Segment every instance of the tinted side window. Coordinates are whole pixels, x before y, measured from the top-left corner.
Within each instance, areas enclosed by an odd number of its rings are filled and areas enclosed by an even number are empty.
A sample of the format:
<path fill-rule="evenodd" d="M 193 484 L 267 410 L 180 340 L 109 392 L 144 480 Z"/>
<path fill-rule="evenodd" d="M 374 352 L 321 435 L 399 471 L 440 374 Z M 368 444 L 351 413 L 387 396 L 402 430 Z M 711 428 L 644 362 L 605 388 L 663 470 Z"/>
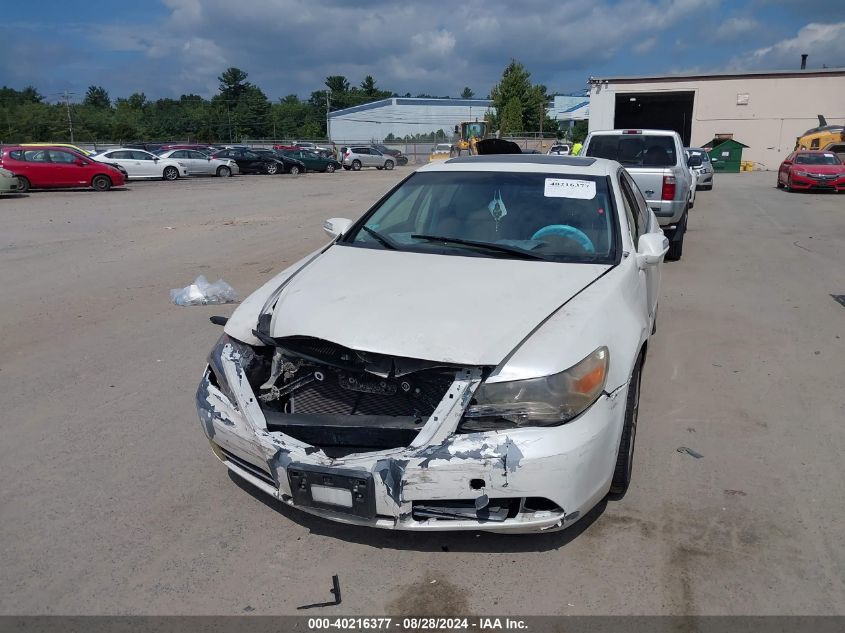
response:
<path fill-rule="evenodd" d="M 24 156 L 24 152 L 21 150 L 14 150 L 9 152 L 9 157 L 15 160 L 25 160 Z"/>
<path fill-rule="evenodd" d="M 622 197 L 629 228 L 635 249 L 637 247 L 640 231 L 638 224 L 637 202 L 629 185 L 623 174 L 620 174 L 620 180 Z"/>
<path fill-rule="evenodd" d="M 51 161 L 55 163 L 75 163 L 76 157 L 68 152 L 56 150 L 50 150 L 49 153 Z"/>
<path fill-rule="evenodd" d="M 49 162 L 47 150 L 28 150 L 24 152 L 24 160 L 31 162 Z"/>
<path fill-rule="evenodd" d="M 131 153 L 133 159 L 136 160 L 149 161 L 153 160 L 153 157 L 145 152 L 139 151 L 134 151 Z"/>
<path fill-rule="evenodd" d="M 649 215 L 647 203 L 639 187 L 627 171 L 622 170 L 622 174 L 624 179 L 630 188 L 636 202 L 636 209 L 637 215 L 636 219 L 640 235 L 649 231 Z"/>

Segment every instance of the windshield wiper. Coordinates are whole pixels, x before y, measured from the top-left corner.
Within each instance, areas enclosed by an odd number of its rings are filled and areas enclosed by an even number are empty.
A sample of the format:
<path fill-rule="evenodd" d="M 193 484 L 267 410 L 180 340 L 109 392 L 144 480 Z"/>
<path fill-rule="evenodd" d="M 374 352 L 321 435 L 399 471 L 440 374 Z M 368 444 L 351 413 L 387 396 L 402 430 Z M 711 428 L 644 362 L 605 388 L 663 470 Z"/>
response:
<path fill-rule="evenodd" d="M 458 238 L 420 234 L 412 234 L 410 238 L 434 242 L 441 242 L 445 244 L 452 244 L 463 245 L 486 250 L 518 256 L 525 259 L 552 261 L 547 258 L 539 254 L 535 253 L 516 247 L 493 243 L 484 242 L 480 242 Z"/>
<path fill-rule="evenodd" d="M 361 225 L 361 229 L 371 236 L 386 248 L 390 250 L 398 250 L 397 246 L 388 238 L 371 228 L 365 225 Z"/>

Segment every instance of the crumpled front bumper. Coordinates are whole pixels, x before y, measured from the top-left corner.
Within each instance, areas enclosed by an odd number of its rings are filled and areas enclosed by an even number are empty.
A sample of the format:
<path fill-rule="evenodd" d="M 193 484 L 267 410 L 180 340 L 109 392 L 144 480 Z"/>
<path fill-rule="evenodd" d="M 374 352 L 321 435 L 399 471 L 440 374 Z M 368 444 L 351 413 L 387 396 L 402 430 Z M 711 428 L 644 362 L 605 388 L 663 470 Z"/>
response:
<path fill-rule="evenodd" d="M 601 398 L 578 418 L 560 427 L 510 429 L 501 431 L 460 434 L 444 432 L 441 426 L 431 430 L 431 418 L 419 433 L 432 439 L 416 446 L 421 437 L 408 447 L 330 458 L 319 449 L 284 434 L 268 431 L 262 410 L 236 362 L 224 359 L 224 368 L 237 402 L 233 403 L 213 382 L 208 367 L 195 394 L 200 421 L 214 453 L 230 470 L 268 494 L 296 508 L 338 522 L 401 530 L 480 530 L 502 532 L 533 532 L 566 528 L 580 518 L 607 494 L 616 458 L 624 415 L 626 385 Z M 374 515 L 363 517 L 346 512 L 295 504 L 287 471 L 299 468 L 326 468 L 341 475 L 354 472 L 372 474 Z M 518 514 L 497 522 L 475 518 L 414 518 L 414 504 L 451 500 L 475 500 L 484 494 L 491 500 L 520 498 Z M 475 386 L 464 400 L 457 379 L 455 390 L 456 410 L 447 412 L 439 422 L 457 422 Z M 540 510 L 525 503 L 526 498 L 552 501 Z"/>

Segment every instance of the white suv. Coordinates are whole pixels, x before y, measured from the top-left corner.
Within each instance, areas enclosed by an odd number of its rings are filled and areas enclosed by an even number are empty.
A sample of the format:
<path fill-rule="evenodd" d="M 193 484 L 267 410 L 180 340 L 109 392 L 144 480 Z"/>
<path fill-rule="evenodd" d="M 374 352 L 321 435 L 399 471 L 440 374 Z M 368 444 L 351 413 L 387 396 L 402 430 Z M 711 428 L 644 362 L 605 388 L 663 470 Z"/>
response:
<path fill-rule="evenodd" d="M 395 165 L 395 160 L 392 156 L 383 154 L 374 148 L 365 146 L 342 147 L 342 162 L 344 169 L 357 171 L 364 167 L 374 167 L 379 170 L 383 169 L 392 170 Z"/>

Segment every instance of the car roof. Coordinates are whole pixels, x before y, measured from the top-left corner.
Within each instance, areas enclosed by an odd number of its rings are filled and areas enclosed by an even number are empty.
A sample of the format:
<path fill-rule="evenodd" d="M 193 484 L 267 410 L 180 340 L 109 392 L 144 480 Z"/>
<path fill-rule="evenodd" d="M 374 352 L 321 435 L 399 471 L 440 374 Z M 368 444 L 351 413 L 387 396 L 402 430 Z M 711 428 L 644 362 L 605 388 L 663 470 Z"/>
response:
<path fill-rule="evenodd" d="M 610 130 L 598 130 L 590 133 L 590 135 L 615 135 L 622 134 L 629 130 L 637 130 L 637 134 L 647 135 L 658 135 L 675 136 L 679 134 L 673 130 L 659 129 L 651 129 L 631 127 L 627 128 L 623 128 Z"/>
<path fill-rule="evenodd" d="M 796 154 L 827 154 L 836 153 L 831 150 L 817 149 L 813 150 L 807 149 L 794 150 Z"/>
<path fill-rule="evenodd" d="M 538 172 L 606 176 L 617 172 L 619 164 L 614 161 L 594 157 L 560 156 L 541 154 L 489 154 L 491 155 L 469 156 L 452 158 L 444 161 L 433 162 L 421 167 L 418 171 L 443 171 Z"/>

